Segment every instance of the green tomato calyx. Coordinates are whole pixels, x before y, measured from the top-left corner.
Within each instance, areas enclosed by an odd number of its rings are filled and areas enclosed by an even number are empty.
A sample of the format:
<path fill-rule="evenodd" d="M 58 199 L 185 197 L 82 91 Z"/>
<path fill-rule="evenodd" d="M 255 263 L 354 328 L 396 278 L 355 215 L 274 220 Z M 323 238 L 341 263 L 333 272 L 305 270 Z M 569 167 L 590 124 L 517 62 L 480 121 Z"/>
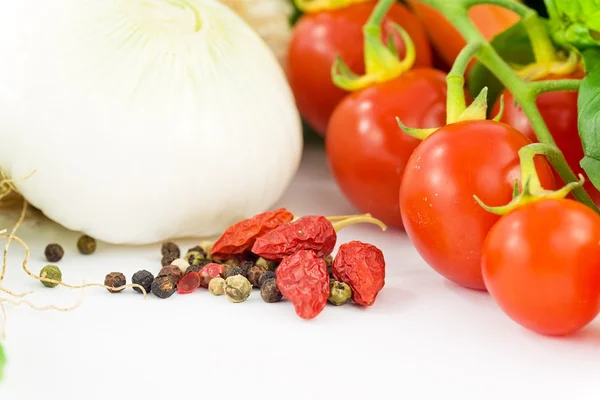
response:
<path fill-rule="evenodd" d="M 337 57 L 331 68 L 331 75 L 333 83 L 338 87 L 347 91 L 355 91 L 363 89 L 377 83 L 393 80 L 412 68 L 416 59 L 416 49 L 410 36 L 400 25 L 392 23 L 392 28 L 400 34 L 406 49 L 404 58 L 400 60 L 392 35 L 389 35 L 387 43 L 383 43 L 381 39 L 382 33 L 381 25 L 385 14 L 394 3 L 394 0 L 380 0 L 363 29 L 365 74 L 361 76 L 354 73 L 344 62 L 341 57 Z"/>
<path fill-rule="evenodd" d="M 512 65 L 512 67 L 518 76 L 527 81 L 535 81 L 540 80 L 548 76 L 567 76 L 577 71 L 581 66 L 581 58 L 578 53 L 571 51 L 567 57 L 555 57 L 545 60 L 537 60 L 534 62 L 523 66 L 521 65 Z"/>
<path fill-rule="evenodd" d="M 476 202 L 487 211 L 499 215 L 504 215 L 524 205 L 545 199 L 562 199 L 571 193 L 571 191 L 582 186 L 585 182 L 584 176 L 580 173 L 578 181 L 568 183 L 558 190 L 548 190 L 543 188 L 538 177 L 534 160 L 536 156 L 541 155 L 551 158 L 557 159 L 561 153 L 555 146 L 551 146 L 544 144 L 535 143 L 522 147 L 519 151 L 521 174 L 522 190 L 519 190 L 519 180 L 515 181 L 512 200 L 508 204 L 501 206 L 488 206 L 476 195 L 473 196 Z"/>

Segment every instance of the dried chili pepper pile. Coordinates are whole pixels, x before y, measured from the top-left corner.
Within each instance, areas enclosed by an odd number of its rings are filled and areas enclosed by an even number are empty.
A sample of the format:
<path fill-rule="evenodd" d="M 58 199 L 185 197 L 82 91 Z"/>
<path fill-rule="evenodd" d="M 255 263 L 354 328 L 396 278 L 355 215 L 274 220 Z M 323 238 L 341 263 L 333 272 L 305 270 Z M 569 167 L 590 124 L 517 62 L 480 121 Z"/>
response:
<path fill-rule="evenodd" d="M 177 293 L 183 295 L 192 293 L 203 287 L 216 296 L 224 295 L 231 303 L 239 303 L 248 299 L 254 289 L 259 289 L 261 298 L 267 303 L 275 303 L 285 299 L 293 304 L 296 314 L 303 319 L 312 319 L 322 312 L 328 303 L 339 306 L 351 300 L 358 306 L 372 306 L 385 283 L 385 262 L 383 252 L 373 245 L 356 241 L 341 244 L 335 257 L 332 253 L 337 243 L 337 231 L 354 223 L 370 223 L 386 229 L 384 224 L 367 214 L 343 217 L 305 216 L 297 218 L 288 210 L 281 208 L 276 210 L 262 213 L 231 225 L 214 243 L 203 242 L 183 253 L 174 242 L 163 243 L 161 250 L 161 268 L 155 276 L 149 271 L 137 271 L 132 277 L 132 283 L 139 285 L 159 299 L 166 299 Z M 113 272 L 107 275 L 105 282 L 111 293 L 121 292 L 109 288 L 125 286 L 125 278 L 122 273 Z M 51 258 L 59 253 L 55 248 L 45 250 Z M 135 292 L 141 293 L 140 288 L 134 287 Z"/>

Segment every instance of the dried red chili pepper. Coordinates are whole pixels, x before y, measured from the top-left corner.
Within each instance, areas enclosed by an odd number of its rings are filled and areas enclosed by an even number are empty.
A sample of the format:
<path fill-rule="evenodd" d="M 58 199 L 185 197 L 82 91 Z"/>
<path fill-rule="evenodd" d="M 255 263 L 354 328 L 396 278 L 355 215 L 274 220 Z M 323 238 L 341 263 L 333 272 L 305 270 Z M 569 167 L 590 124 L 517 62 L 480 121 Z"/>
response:
<path fill-rule="evenodd" d="M 224 265 L 215 263 L 209 263 L 200 269 L 198 273 L 200 280 L 200 287 L 208 288 L 210 281 L 214 278 L 220 277 L 224 273 L 225 269 Z"/>
<path fill-rule="evenodd" d="M 195 291 L 200 285 L 201 280 L 198 274 L 194 272 L 190 272 L 180 279 L 177 285 L 177 292 L 180 294 L 189 294 Z"/>
<path fill-rule="evenodd" d="M 214 244 L 211 251 L 211 258 L 217 260 L 224 260 L 236 256 L 242 255 L 251 249 L 256 239 L 260 236 L 276 228 L 293 220 L 294 215 L 285 208 L 281 208 L 276 210 L 262 213 L 248 219 L 243 220 L 227 228 L 220 238 Z"/>
<path fill-rule="evenodd" d="M 317 316 L 324 308 L 327 302 L 329 295 L 329 278 L 325 261 L 321 258 L 312 250 L 301 250 L 283 260 L 276 271 L 276 280 L 277 286 L 282 295 L 294 304 L 296 314 L 303 319 L 311 319 Z"/>
<path fill-rule="evenodd" d="M 380 290 L 384 287 L 385 281 L 385 260 L 382 251 L 373 245 L 357 241 L 351 241 L 340 246 L 332 265 L 332 271 L 336 280 L 346 283 L 351 287 L 353 301 L 357 304 L 365 306 L 369 306 L 373 305 Z"/>
<path fill-rule="evenodd" d="M 386 226 L 380 221 L 371 217 L 368 213 L 363 215 L 350 216 L 334 224 L 327 218 L 323 216 L 304 216 L 293 222 L 281 226 L 263 235 L 256 240 L 252 249 L 253 253 L 269 261 L 280 261 L 286 257 L 291 255 L 300 250 L 314 250 L 318 257 L 324 257 L 330 254 L 333 250 L 335 246 L 337 238 L 337 231 L 347 226 L 357 223 L 366 222 L 375 224 L 385 230 Z"/>

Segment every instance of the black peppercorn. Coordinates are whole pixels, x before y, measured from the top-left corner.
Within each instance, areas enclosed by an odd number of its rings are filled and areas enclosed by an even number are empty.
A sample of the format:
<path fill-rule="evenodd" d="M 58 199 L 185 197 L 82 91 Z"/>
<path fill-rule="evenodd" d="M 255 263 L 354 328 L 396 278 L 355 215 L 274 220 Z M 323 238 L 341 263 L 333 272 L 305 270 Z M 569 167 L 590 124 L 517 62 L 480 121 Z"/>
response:
<path fill-rule="evenodd" d="M 229 277 L 237 275 L 242 275 L 243 277 L 242 270 L 240 267 L 231 267 L 223 273 L 223 278 L 226 279 Z"/>
<path fill-rule="evenodd" d="M 265 281 L 269 279 L 275 279 L 276 277 L 276 276 L 275 272 L 271 271 L 265 271 L 261 276 L 259 279 L 259 287 L 263 287 L 262 286 L 264 282 Z"/>
<path fill-rule="evenodd" d="M 268 279 L 263 282 L 260 288 L 260 293 L 261 297 L 264 301 L 268 303 L 272 303 L 279 302 L 283 297 L 277 286 L 275 279 Z"/>
<path fill-rule="evenodd" d="M 207 253 L 205 251 L 202 247 L 198 245 L 192 248 L 191 248 L 187 251 L 188 253 L 193 252 L 198 252 L 205 258 L 207 257 Z"/>
<path fill-rule="evenodd" d="M 106 289 L 112 293 L 117 293 L 123 290 L 121 287 L 126 285 L 126 280 L 125 276 L 121 273 L 116 272 L 112 272 L 107 274 L 105 278 L 104 285 L 110 287 Z M 117 288 L 121 288 L 122 289 L 114 290 Z"/>
<path fill-rule="evenodd" d="M 169 277 L 177 284 L 180 279 L 182 278 L 183 274 L 183 273 L 179 267 L 174 265 L 169 265 L 162 268 L 157 276 L 158 277 L 162 277 L 167 276 Z"/>
<path fill-rule="evenodd" d="M 164 255 L 161 261 L 161 263 L 163 267 L 169 265 L 174 261 L 180 257 L 174 253 L 170 253 L 165 255 Z"/>
<path fill-rule="evenodd" d="M 46 248 L 45 249 L 45 253 L 46 259 L 50 262 L 56 262 L 60 261 L 63 257 L 64 255 L 64 251 L 62 247 L 58 244 L 48 244 Z"/>
<path fill-rule="evenodd" d="M 162 255 L 164 256 L 168 254 L 172 254 L 177 256 L 174 258 L 179 258 L 180 256 L 180 250 L 178 246 L 175 243 L 171 242 L 165 242 L 167 243 L 163 243 L 161 250 Z"/>
<path fill-rule="evenodd" d="M 259 266 L 255 265 L 249 269 L 247 278 L 249 280 L 253 287 L 257 288 L 261 287 L 259 285 L 259 280 L 262 275 L 265 271 L 265 269 Z"/>
<path fill-rule="evenodd" d="M 96 249 L 97 244 L 95 239 L 87 235 L 83 235 L 78 239 L 77 246 L 81 254 L 88 255 L 94 253 Z"/>
<path fill-rule="evenodd" d="M 142 286 L 148 294 L 151 290 L 151 285 L 154 279 L 153 274 L 148 271 L 144 270 L 140 270 L 133 275 L 132 279 L 132 283 Z M 134 290 L 139 293 L 143 293 L 141 289 L 137 287 L 133 287 L 133 291 Z"/>
<path fill-rule="evenodd" d="M 161 299 L 165 299 L 171 296 L 176 290 L 177 283 L 172 276 L 158 276 L 152 283 L 151 288 L 151 292 L 157 297 Z"/>
<path fill-rule="evenodd" d="M 242 275 L 246 277 L 248 276 L 248 271 L 255 265 L 254 262 L 250 261 L 244 261 L 239 266 L 242 272 Z"/>
<path fill-rule="evenodd" d="M 198 265 L 190 265 L 186 270 L 184 274 L 184 276 L 192 272 L 197 273 L 200 271 L 201 267 Z"/>

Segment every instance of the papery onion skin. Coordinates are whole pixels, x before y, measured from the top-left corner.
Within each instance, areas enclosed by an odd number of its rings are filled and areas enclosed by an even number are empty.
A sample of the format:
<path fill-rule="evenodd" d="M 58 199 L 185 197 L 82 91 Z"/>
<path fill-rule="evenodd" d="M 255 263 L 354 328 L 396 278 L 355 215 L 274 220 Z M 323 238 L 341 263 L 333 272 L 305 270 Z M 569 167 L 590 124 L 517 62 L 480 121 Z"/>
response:
<path fill-rule="evenodd" d="M 299 166 L 302 150 L 301 122 L 282 68 L 264 41 L 229 8 L 213 0 L 180 0 L 181 9 L 164 0 L 23 0 L 6 3 L 0 17 L 0 53 L 5 61 L 0 64 L 0 169 L 15 180 L 36 170 L 35 175 L 15 185 L 26 199 L 53 220 L 71 230 L 80 231 L 102 241 L 117 244 L 148 244 L 171 238 L 215 236 L 232 223 L 272 207 L 288 187 Z M 160 13 L 134 19 L 143 4 L 158 6 Z"/>

